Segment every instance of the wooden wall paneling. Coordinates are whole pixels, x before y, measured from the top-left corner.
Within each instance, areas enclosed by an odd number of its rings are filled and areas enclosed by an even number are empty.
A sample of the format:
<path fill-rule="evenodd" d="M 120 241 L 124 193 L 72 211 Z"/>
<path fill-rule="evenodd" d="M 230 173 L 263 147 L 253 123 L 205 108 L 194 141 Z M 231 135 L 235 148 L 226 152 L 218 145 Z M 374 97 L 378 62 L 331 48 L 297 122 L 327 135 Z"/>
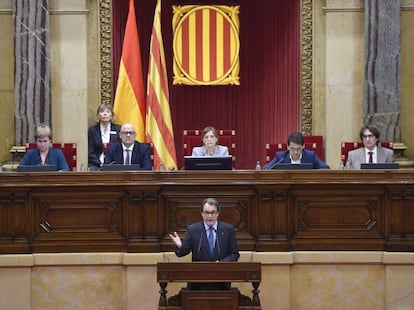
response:
<path fill-rule="evenodd" d="M 325 250 L 329 248 L 346 249 L 360 247 L 368 250 L 382 247 L 384 243 L 384 221 L 383 217 L 385 206 L 384 192 L 381 185 L 374 186 L 370 185 L 364 186 L 364 191 L 354 185 L 333 185 L 328 189 L 315 185 L 310 186 L 296 185 L 290 192 L 290 204 L 289 209 L 291 213 L 289 217 L 293 220 L 290 224 L 291 230 L 290 240 L 293 249 L 318 250 Z M 338 195 L 342 190 L 346 195 Z M 341 238 L 341 242 L 331 242 Z M 354 243 L 358 239 L 358 246 Z M 313 243 L 308 243 L 311 238 Z"/>
<path fill-rule="evenodd" d="M 171 251 L 174 247 L 167 234 L 175 230 L 183 237 L 188 224 L 201 220 L 199 208 L 202 200 L 207 197 L 216 197 L 222 205 L 220 219 L 234 225 L 240 250 L 269 251 L 312 250 L 366 250 L 389 251 L 414 251 L 414 173 L 410 170 L 399 169 L 394 171 L 237 171 L 179 171 L 171 173 L 141 172 L 4 173 L 0 174 L 0 253 L 75 252 L 117 251 L 140 252 Z"/>
<path fill-rule="evenodd" d="M 386 249 L 393 251 L 405 251 L 407 247 L 406 241 L 414 242 L 414 185 L 401 186 L 387 185 L 387 189 L 389 197 L 386 213 L 387 223 L 387 230 Z M 414 247 L 409 246 L 409 250 L 414 252 Z"/>
<path fill-rule="evenodd" d="M 0 254 L 9 253 L 30 253 L 31 251 L 29 241 L 29 214 L 28 201 L 29 195 L 27 187 L 11 192 L 9 191 L 0 191 Z"/>
<path fill-rule="evenodd" d="M 128 234 L 127 238 L 128 246 L 128 251 L 135 252 L 158 252 L 162 250 L 160 241 L 163 229 L 162 220 L 163 201 L 160 195 L 160 185 L 151 185 L 151 186 L 138 183 L 133 186 L 125 186 L 124 189 L 127 194 L 125 201 L 124 201 L 128 225 Z"/>
<path fill-rule="evenodd" d="M 288 235 L 288 197 L 289 186 L 285 185 L 275 185 L 271 187 L 267 186 L 257 186 L 258 192 L 258 202 L 256 218 L 256 251 L 285 251 L 289 250 Z"/>
<path fill-rule="evenodd" d="M 125 232 L 122 201 L 123 193 L 115 190 L 106 189 L 105 191 L 98 187 L 87 188 L 83 187 L 75 187 L 55 188 L 51 186 L 44 188 L 37 188 L 32 191 L 29 208 L 33 211 L 31 221 L 32 225 L 31 238 L 32 250 L 36 252 L 53 252 L 57 245 L 59 251 L 91 251 L 95 249 L 102 251 L 126 251 L 125 242 Z"/>

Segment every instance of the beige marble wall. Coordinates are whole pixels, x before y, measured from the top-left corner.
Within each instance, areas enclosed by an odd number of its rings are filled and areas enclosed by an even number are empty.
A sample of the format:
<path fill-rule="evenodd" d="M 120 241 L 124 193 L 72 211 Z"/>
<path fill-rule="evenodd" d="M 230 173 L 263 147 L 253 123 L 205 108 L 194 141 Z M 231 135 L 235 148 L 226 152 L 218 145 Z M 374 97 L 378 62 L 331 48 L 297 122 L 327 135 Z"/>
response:
<path fill-rule="evenodd" d="M 319 128 L 320 125 L 315 126 L 325 137 L 325 144 L 326 160 L 333 170 L 339 168 L 340 156 L 340 141 L 353 141 L 358 139 L 359 130 L 362 124 L 363 114 L 362 104 L 363 100 L 364 48 L 364 22 L 363 1 L 347 1 L 327 0 L 325 1 L 316 1 L 315 8 L 315 32 L 314 37 L 316 43 L 314 56 L 315 98 L 315 124 L 325 124 L 325 129 Z M 324 109 L 324 113 L 317 112 Z M 325 117 L 325 119 L 318 118 Z"/>
<path fill-rule="evenodd" d="M 362 125 L 363 117 L 364 71 L 364 0 L 316 0 L 314 4 L 314 86 L 313 90 L 314 100 L 314 117 L 313 122 L 314 134 L 321 134 L 325 136 L 325 142 L 326 160 L 332 168 L 338 168 L 340 157 L 340 141 L 359 141 L 359 130 Z M 412 117 L 414 113 L 414 99 L 412 88 L 414 81 L 414 62 L 412 56 L 414 49 L 413 33 L 414 25 L 414 0 L 401 0 L 401 123 L 402 141 L 408 148 L 403 155 L 410 157 L 414 157 L 414 133 L 411 129 Z"/>
<path fill-rule="evenodd" d="M 87 128 L 93 121 L 93 117 L 100 100 L 99 79 L 100 59 L 99 55 L 98 14 L 98 1 L 92 0 L 50 0 L 50 31 L 51 53 L 51 84 L 52 106 L 52 125 L 54 140 L 60 142 L 76 142 L 78 146 L 78 168 L 81 163 L 87 163 Z M 2 66 L 2 73 L 0 77 L 0 91 L 1 105 L 0 122 L 2 126 L 0 133 L 0 163 L 10 159 L 9 150 L 14 144 L 14 94 L 13 33 L 12 1 L 0 1 L 0 25 L 2 32 L 0 39 L 0 58 Z"/>
<path fill-rule="evenodd" d="M 0 122 L 1 126 L 0 135 L 0 164 L 8 159 L 9 159 L 9 150 L 14 144 L 14 121 L 10 122 L 14 119 L 14 63 L 13 65 L 14 53 L 13 38 L 14 30 L 12 12 L 12 1 L 0 1 L 0 28 L 2 33 L 0 37 L 0 62 L 1 66 L 0 83 Z"/>
<path fill-rule="evenodd" d="M 413 158 L 414 156 L 414 130 L 412 130 L 414 111 L 414 97 L 413 93 L 414 77 L 414 62 L 413 58 L 414 50 L 414 0 L 401 0 L 402 9 L 401 22 L 401 130 L 401 141 L 408 147 L 404 154 L 405 156 Z"/>
<path fill-rule="evenodd" d="M 157 309 L 160 288 L 156 282 L 156 263 L 162 261 L 189 261 L 190 257 L 180 259 L 175 257 L 173 253 L 149 253 L 145 254 L 123 253 L 68 253 L 64 254 L 0 255 L 0 310 L 57 309 Z M 262 308 L 286 310 L 363 309 L 414 309 L 414 253 L 362 252 L 307 252 L 267 253 L 241 252 L 241 261 L 262 262 L 262 281 L 259 288 Z M 184 284 L 177 283 L 167 285 L 168 296 L 175 295 Z M 235 284 L 243 294 L 251 296 L 252 287 L 248 284 Z"/>

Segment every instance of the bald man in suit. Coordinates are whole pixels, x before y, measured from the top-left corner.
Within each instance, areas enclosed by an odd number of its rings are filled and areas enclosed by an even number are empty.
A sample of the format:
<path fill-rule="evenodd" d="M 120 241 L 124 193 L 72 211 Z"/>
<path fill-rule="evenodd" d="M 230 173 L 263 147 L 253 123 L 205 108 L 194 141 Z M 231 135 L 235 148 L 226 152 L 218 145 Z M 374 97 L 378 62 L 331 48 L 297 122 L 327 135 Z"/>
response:
<path fill-rule="evenodd" d="M 379 130 L 375 126 L 371 125 L 367 125 L 361 128 L 360 135 L 361 140 L 365 146 L 349 152 L 347 161 L 346 165 L 346 169 L 360 169 L 362 163 L 370 163 L 370 156 L 372 156 L 372 163 L 390 163 L 394 162 L 394 157 L 393 150 L 387 148 L 383 148 L 378 146 L 380 134 Z"/>

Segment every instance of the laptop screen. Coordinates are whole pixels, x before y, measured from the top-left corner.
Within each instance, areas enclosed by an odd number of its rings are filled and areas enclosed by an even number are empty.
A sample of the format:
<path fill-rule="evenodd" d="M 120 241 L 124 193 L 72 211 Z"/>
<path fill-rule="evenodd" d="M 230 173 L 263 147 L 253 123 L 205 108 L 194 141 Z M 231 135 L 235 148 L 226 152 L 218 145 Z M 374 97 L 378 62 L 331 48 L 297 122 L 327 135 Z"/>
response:
<path fill-rule="evenodd" d="M 361 163 L 361 169 L 399 169 L 399 164 L 397 163 Z"/>
<path fill-rule="evenodd" d="M 232 170 L 232 156 L 216 157 L 205 156 L 201 157 L 185 156 L 184 159 L 184 166 L 185 170 Z"/>
<path fill-rule="evenodd" d="M 123 165 L 125 164 L 106 164 L 108 165 L 103 165 L 101 168 L 102 171 L 137 171 L 142 170 L 141 165 L 139 164 Z"/>
<path fill-rule="evenodd" d="M 17 168 L 17 172 L 40 172 L 57 171 L 57 166 L 55 165 L 19 165 Z"/>
<path fill-rule="evenodd" d="M 273 167 L 273 169 L 278 170 L 296 170 L 309 169 L 313 169 L 313 164 L 311 163 L 302 163 L 298 164 L 284 163 L 279 163 Z"/>

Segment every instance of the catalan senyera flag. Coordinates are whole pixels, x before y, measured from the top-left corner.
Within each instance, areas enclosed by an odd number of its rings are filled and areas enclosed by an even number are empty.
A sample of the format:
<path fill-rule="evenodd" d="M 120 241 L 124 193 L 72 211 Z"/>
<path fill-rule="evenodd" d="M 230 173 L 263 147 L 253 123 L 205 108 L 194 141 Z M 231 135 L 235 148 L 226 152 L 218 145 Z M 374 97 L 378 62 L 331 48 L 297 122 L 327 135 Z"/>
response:
<path fill-rule="evenodd" d="M 154 169 L 158 170 L 161 162 L 166 169 L 177 169 L 177 164 L 172 123 L 169 102 L 169 96 L 167 75 L 161 28 L 161 1 L 157 0 L 154 17 L 151 39 L 150 47 L 149 66 L 147 84 L 147 111 L 146 126 L 147 142 L 152 142 L 154 149 Z"/>
<path fill-rule="evenodd" d="M 142 71 L 141 56 L 139 40 L 139 35 L 136 20 L 134 0 L 129 0 L 129 11 L 125 30 L 122 53 L 119 70 L 118 80 L 115 97 L 114 106 L 114 111 L 116 119 L 116 123 L 121 124 L 130 123 L 134 125 L 137 134 L 136 139 L 141 142 L 145 142 L 145 92 Z"/>

